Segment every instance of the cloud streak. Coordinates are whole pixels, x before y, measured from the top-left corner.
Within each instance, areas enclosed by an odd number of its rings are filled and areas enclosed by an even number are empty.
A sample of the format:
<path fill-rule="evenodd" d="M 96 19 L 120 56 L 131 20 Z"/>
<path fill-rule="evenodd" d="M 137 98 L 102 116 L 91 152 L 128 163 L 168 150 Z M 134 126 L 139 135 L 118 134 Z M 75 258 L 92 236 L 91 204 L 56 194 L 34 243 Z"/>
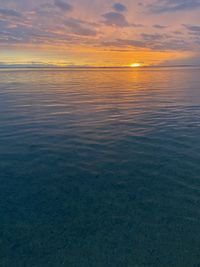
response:
<path fill-rule="evenodd" d="M 150 12 L 155 13 L 162 13 L 173 12 L 184 11 L 188 11 L 198 9 L 200 8 L 200 0 L 158 0 L 147 6 Z"/>
<path fill-rule="evenodd" d="M 127 11 L 127 9 L 125 5 L 121 3 L 117 3 L 113 4 L 113 7 L 114 11 L 119 12 L 123 12 Z"/>
<path fill-rule="evenodd" d="M 22 16 L 20 12 L 17 11 L 12 9 L 0 8 L 0 15 L 10 17 L 21 17 Z"/>
<path fill-rule="evenodd" d="M 68 3 L 61 0 L 55 0 L 54 5 L 55 3 L 55 6 L 64 11 L 71 11 L 73 9 L 72 5 L 71 5 Z"/>
<path fill-rule="evenodd" d="M 124 15 L 116 12 L 109 12 L 102 15 L 102 16 L 105 20 L 104 19 L 104 24 L 108 25 L 109 26 L 127 27 L 131 25 L 129 23 L 126 19 Z"/>
<path fill-rule="evenodd" d="M 70 18 L 66 20 L 65 19 L 65 24 L 71 31 L 71 33 L 81 36 L 95 36 L 97 35 L 97 31 L 88 27 L 85 26 L 86 23 L 87 25 L 87 23 L 77 19 Z"/>

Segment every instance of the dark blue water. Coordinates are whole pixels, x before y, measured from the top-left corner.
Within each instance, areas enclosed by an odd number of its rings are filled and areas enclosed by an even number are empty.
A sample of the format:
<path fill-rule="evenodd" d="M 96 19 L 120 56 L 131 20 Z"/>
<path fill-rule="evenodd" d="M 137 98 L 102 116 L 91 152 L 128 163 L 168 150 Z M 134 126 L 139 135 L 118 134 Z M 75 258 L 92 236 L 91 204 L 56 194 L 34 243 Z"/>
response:
<path fill-rule="evenodd" d="M 0 75 L 0 267 L 58 267 L 62 266 L 73 267 L 200 267 L 200 80 L 199 69 L 121 70 L 104 70 L 100 69 L 75 71 L 65 70 L 1 70 Z"/>

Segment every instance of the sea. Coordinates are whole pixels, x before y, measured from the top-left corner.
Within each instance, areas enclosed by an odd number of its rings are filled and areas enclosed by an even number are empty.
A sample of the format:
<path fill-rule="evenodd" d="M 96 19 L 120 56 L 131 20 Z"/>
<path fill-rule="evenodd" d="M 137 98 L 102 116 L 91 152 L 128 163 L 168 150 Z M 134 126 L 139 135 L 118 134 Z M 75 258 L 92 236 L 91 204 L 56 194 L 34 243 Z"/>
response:
<path fill-rule="evenodd" d="M 7 267 L 200 267 L 200 67 L 180 67 L 166 68 L 106 68 L 58 69 L 50 68 L 0 69 L 0 267 Z"/>

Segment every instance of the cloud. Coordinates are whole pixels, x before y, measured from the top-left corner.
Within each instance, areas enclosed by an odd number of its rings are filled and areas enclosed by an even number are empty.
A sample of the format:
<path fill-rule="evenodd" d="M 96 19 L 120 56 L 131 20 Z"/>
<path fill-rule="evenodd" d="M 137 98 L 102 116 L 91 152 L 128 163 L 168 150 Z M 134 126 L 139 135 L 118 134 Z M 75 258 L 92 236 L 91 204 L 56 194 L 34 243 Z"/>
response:
<path fill-rule="evenodd" d="M 144 27 L 146 25 L 140 24 L 132 23 L 128 25 L 136 28 Z"/>
<path fill-rule="evenodd" d="M 186 29 L 190 31 L 190 33 L 197 35 L 200 35 L 200 26 L 198 25 L 183 24 L 183 25 Z"/>
<path fill-rule="evenodd" d="M 164 34 L 163 35 L 159 34 L 148 34 L 144 33 L 139 35 L 137 39 L 117 39 L 113 41 L 109 41 L 103 42 L 103 45 L 110 47 L 123 48 L 121 47 L 128 48 L 135 48 L 148 49 L 154 51 L 185 51 L 190 49 L 190 47 L 188 43 L 182 39 L 176 38 L 175 37 Z"/>
<path fill-rule="evenodd" d="M 152 34 L 142 33 L 140 36 L 144 39 L 142 40 L 149 41 L 153 41 L 160 40 L 167 37 L 166 35 L 158 34 Z"/>
<path fill-rule="evenodd" d="M 55 3 L 54 1 L 55 6 L 59 8 L 64 11 L 71 11 L 73 9 L 72 5 L 71 5 L 68 3 L 61 0 L 55 0 Z"/>
<path fill-rule="evenodd" d="M 21 17 L 22 16 L 21 13 L 20 13 L 17 11 L 12 9 L 0 8 L 0 15 L 14 17 Z"/>
<path fill-rule="evenodd" d="M 104 19 L 104 24 L 108 25 L 109 26 L 127 27 L 130 26 L 130 25 L 126 19 L 124 15 L 116 12 L 109 12 L 102 15 L 103 18 L 104 16 L 105 21 Z"/>
<path fill-rule="evenodd" d="M 137 47 L 142 48 L 146 46 L 145 42 L 139 40 L 123 39 L 115 39 L 117 40 L 109 41 L 105 41 L 101 44 L 105 46 L 118 47 L 116 48 L 123 47 Z"/>
<path fill-rule="evenodd" d="M 154 24 L 153 27 L 157 29 L 163 29 L 167 28 L 167 26 L 156 24 Z"/>
<path fill-rule="evenodd" d="M 149 45 L 150 48 L 155 51 L 187 51 L 191 49 L 190 44 L 185 41 L 181 39 L 172 38 L 168 40 L 166 39 L 165 39 L 160 42 L 156 42 Z"/>
<path fill-rule="evenodd" d="M 193 10 L 197 8 L 200 8 L 200 0 L 157 0 L 152 4 L 146 5 L 150 12 L 155 13 L 176 12 L 179 11 L 184 11 Z"/>
<path fill-rule="evenodd" d="M 176 60 L 170 59 L 166 61 L 162 63 L 164 64 L 162 65 L 171 65 L 171 66 L 175 65 L 175 66 L 179 65 L 183 66 L 182 65 L 200 66 L 200 55 L 197 54 L 194 58 L 193 56 L 189 58 L 188 57 L 183 59 L 174 59 Z"/>
<path fill-rule="evenodd" d="M 66 20 L 65 21 L 65 25 L 70 28 L 71 32 L 72 33 L 77 35 L 88 36 L 96 36 L 97 34 L 97 32 L 95 30 L 85 26 L 82 25 L 87 24 L 87 22 L 83 22 L 83 21 L 76 19 L 70 18 Z"/>
<path fill-rule="evenodd" d="M 8 21 L 2 20 L 0 20 L 0 30 L 4 28 L 9 24 Z"/>
<path fill-rule="evenodd" d="M 114 4 L 113 5 L 113 9 L 117 12 L 123 12 L 127 11 L 127 10 L 126 6 L 120 3 L 116 3 Z"/>

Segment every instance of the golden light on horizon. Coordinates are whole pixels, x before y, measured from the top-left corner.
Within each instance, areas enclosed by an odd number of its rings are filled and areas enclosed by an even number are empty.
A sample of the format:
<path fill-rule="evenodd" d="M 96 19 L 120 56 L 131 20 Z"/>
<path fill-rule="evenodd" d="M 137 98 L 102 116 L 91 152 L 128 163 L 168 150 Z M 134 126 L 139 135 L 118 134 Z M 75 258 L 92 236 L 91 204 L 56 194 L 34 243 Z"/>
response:
<path fill-rule="evenodd" d="M 141 67 L 143 65 L 140 63 L 133 63 L 129 66 L 133 68 Z"/>

